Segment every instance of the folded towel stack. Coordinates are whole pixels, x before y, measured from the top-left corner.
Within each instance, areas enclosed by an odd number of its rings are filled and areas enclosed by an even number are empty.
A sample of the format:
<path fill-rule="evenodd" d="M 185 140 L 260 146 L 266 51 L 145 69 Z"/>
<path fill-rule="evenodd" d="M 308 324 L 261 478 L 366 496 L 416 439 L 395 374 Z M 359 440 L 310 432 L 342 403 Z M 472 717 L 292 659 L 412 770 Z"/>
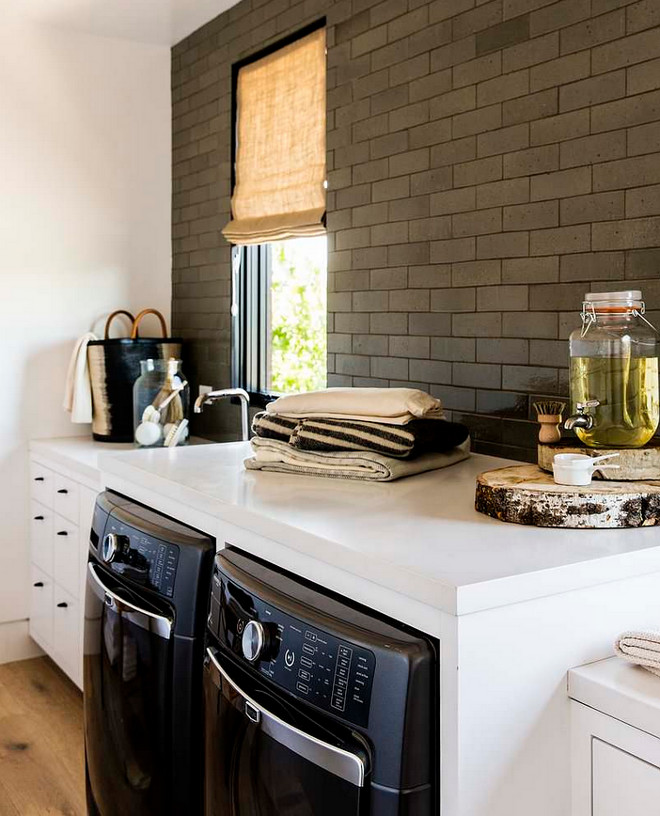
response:
<path fill-rule="evenodd" d="M 246 468 L 324 476 L 334 478 L 388 481 L 428 470 L 445 467 L 469 456 L 469 437 L 467 427 L 445 420 L 440 401 L 421 391 L 410 389 L 337 388 L 280 398 L 267 406 L 267 411 L 256 415 L 253 422 L 254 438 L 251 443 L 256 456 L 246 461 Z"/>
<path fill-rule="evenodd" d="M 621 634 L 615 642 L 615 652 L 628 661 L 643 667 L 653 674 L 660 676 L 660 631 L 652 631 L 627 631 Z"/>

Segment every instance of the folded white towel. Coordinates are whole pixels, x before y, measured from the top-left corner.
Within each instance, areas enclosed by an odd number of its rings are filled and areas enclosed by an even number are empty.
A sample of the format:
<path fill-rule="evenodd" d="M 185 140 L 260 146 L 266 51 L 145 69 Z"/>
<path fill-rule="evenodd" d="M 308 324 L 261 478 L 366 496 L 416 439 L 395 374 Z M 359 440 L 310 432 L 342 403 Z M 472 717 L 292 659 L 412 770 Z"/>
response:
<path fill-rule="evenodd" d="M 615 642 L 614 646 L 617 653 L 628 661 L 641 666 L 660 677 L 660 631 L 648 631 L 627 631 L 621 634 Z"/>
<path fill-rule="evenodd" d="M 92 423 L 92 400 L 90 379 L 87 360 L 87 346 L 90 341 L 98 339 L 92 332 L 85 334 L 77 340 L 71 355 L 67 372 L 63 405 L 64 410 L 71 414 L 71 422 L 76 423 Z"/>
<path fill-rule="evenodd" d="M 389 424 L 406 424 L 416 418 L 444 418 L 441 401 L 420 390 L 408 388 L 362 388 L 336 387 L 322 390 L 284 396 L 267 405 L 267 413 L 296 417 L 318 417 L 374 421 Z"/>
<path fill-rule="evenodd" d="M 250 441 L 256 457 L 245 460 L 245 467 L 249 470 L 262 470 L 343 479 L 354 479 L 366 481 L 390 481 L 431 470 L 443 468 L 469 458 L 470 444 L 469 438 L 461 445 L 449 451 L 426 453 L 412 459 L 398 459 L 371 451 L 345 451 L 317 452 L 301 451 L 284 442 L 265 438 L 255 437 Z"/>

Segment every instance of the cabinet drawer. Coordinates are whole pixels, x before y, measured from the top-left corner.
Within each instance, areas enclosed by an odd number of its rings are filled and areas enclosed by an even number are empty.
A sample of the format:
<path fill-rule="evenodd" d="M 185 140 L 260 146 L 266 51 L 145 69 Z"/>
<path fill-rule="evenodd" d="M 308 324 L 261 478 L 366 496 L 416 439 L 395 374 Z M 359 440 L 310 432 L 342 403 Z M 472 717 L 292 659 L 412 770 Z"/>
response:
<path fill-rule="evenodd" d="M 53 511 L 36 501 L 32 501 L 30 507 L 31 561 L 51 577 L 53 574 Z"/>
<path fill-rule="evenodd" d="M 53 508 L 53 481 L 54 473 L 47 468 L 31 460 L 30 468 L 31 497 L 39 502 L 43 505 L 49 508 Z"/>
<path fill-rule="evenodd" d="M 45 647 L 51 645 L 53 634 L 53 580 L 33 564 L 31 571 L 30 619 L 29 624 L 30 633 L 35 635 Z"/>
<path fill-rule="evenodd" d="M 79 515 L 79 485 L 71 480 L 54 472 L 53 477 L 53 508 L 55 512 L 73 522 L 78 523 Z"/>
<path fill-rule="evenodd" d="M 80 609 L 79 602 L 61 587 L 56 584 L 54 588 L 53 597 L 53 657 L 69 674 L 78 677 L 82 661 L 80 651 Z"/>
<path fill-rule="evenodd" d="M 77 598 L 79 593 L 80 573 L 79 535 L 77 525 L 73 524 L 67 519 L 55 513 L 53 517 L 52 536 L 53 558 L 53 575 L 55 582 L 73 596 Z"/>

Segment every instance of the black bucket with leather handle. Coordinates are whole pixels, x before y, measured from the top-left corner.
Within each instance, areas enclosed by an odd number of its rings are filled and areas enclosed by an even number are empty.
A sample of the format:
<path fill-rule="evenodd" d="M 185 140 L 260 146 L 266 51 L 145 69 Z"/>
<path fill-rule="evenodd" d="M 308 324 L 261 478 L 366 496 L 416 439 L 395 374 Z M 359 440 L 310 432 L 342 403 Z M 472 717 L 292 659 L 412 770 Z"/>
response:
<path fill-rule="evenodd" d="M 89 342 L 87 351 L 92 393 L 93 411 L 92 430 L 94 440 L 115 443 L 133 442 L 133 386 L 141 371 L 140 362 L 147 359 L 181 359 L 182 339 L 167 337 L 167 324 L 162 314 L 154 309 L 144 309 L 135 318 L 126 310 L 118 310 L 109 316 L 105 326 L 104 339 Z M 158 318 L 163 336 L 159 338 L 145 338 L 139 336 L 139 326 L 143 318 L 151 313 Z M 130 338 L 109 338 L 111 322 L 120 314 L 127 316 L 132 322 Z"/>

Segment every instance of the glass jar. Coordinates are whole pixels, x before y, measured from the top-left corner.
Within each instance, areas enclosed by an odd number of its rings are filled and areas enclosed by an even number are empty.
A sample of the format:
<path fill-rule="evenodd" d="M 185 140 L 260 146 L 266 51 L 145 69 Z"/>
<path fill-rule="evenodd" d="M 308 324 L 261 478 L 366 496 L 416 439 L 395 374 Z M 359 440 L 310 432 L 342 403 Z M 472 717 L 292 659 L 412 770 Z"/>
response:
<path fill-rule="evenodd" d="M 188 423 L 190 394 L 188 383 L 181 370 L 181 360 L 171 358 L 167 360 L 151 359 L 141 361 L 141 375 L 135 382 L 133 389 L 134 427 L 135 444 L 139 447 L 174 447 L 187 443 L 189 432 Z"/>
<path fill-rule="evenodd" d="M 593 448 L 634 448 L 643 446 L 653 437 L 660 419 L 658 368 L 658 333 L 646 317 L 641 290 L 585 294 L 582 315 L 582 327 L 570 335 L 570 392 L 573 416 L 567 420 L 566 427 L 573 428 L 581 441 Z"/>

